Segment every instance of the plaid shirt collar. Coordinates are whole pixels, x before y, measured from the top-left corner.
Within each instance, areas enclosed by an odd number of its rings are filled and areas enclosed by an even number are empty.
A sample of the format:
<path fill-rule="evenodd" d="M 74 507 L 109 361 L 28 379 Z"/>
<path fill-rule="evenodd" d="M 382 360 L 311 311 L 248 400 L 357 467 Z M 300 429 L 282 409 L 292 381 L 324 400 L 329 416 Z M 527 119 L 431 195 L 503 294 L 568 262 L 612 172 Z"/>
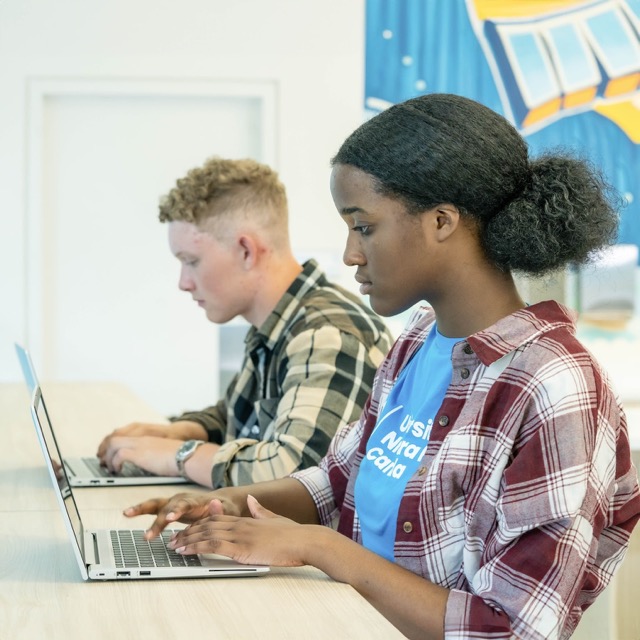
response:
<path fill-rule="evenodd" d="M 291 284 L 274 309 L 259 328 L 251 326 L 244 341 L 248 351 L 253 352 L 261 347 L 269 351 L 274 349 L 302 305 L 302 301 L 306 293 L 313 288 L 327 285 L 328 281 L 325 274 L 316 261 L 311 259 L 304 263 L 302 271 Z"/>
<path fill-rule="evenodd" d="M 543 334 L 559 329 L 564 329 L 575 335 L 576 328 L 575 323 L 577 313 L 554 301 L 545 301 L 527 307 L 505 317 L 486 329 L 469 336 L 467 341 L 483 365 L 489 366 L 500 358 L 525 344 L 536 340 Z M 431 328 L 436 318 L 431 308 L 420 307 L 413 319 L 412 335 L 406 343 L 406 357 L 402 362 L 402 366 L 423 343 L 425 335 Z"/>

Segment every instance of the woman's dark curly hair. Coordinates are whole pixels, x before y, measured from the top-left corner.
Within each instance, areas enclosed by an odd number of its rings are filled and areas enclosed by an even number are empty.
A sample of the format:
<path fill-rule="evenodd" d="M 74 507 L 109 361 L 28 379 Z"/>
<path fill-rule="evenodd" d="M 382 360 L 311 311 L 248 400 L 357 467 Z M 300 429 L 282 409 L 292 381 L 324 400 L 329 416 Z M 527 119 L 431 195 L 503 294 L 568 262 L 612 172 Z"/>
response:
<path fill-rule="evenodd" d="M 477 102 L 452 94 L 428 94 L 395 105 L 364 123 L 348 137 L 332 160 L 332 166 L 342 164 L 355 166 L 373 177 L 379 193 L 402 200 L 412 215 L 443 203 L 453 204 L 465 215 L 477 220 L 484 252 L 500 269 L 540 275 L 553 271 L 568 263 L 585 264 L 601 249 L 615 241 L 617 235 L 619 196 L 589 162 L 559 150 L 529 161 L 527 145 L 515 128 L 503 117 Z"/>

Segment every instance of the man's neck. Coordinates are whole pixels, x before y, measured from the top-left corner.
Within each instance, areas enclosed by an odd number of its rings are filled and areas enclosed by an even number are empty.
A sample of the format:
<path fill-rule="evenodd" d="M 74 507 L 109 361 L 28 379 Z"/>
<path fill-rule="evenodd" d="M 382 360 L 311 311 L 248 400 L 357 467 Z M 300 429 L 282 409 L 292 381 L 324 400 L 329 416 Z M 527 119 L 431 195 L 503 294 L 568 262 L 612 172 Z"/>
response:
<path fill-rule="evenodd" d="M 258 279 L 255 301 L 244 318 L 254 326 L 258 328 L 262 325 L 275 308 L 291 285 L 303 270 L 302 265 L 290 254 L 286 256 L 271 257 L 262 267 Z"/>

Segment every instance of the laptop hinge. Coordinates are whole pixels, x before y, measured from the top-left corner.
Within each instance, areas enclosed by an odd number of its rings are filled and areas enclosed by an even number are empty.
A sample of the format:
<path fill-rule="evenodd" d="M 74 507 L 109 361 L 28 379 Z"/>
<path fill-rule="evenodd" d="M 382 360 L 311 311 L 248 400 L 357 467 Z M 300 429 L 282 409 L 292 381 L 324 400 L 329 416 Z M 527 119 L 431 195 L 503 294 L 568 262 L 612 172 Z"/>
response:
<path fill-rule="evenodd" d="M 85 564 L 90 565 L 99 563 L 99 554 L 96 533 L 85 531 L 84 542 L 84 556 Z"/>

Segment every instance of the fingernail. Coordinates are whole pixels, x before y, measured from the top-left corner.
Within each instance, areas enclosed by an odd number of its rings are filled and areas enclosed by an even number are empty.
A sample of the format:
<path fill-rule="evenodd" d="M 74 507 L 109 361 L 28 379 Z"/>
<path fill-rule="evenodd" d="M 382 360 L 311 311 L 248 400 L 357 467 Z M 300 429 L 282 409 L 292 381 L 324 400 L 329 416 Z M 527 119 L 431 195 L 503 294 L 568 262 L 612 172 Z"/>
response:
<path fill-rule="evenodd" d="M 185 552 L 185 548 L 187 548 L 183 546 L 176 549 L 175 550 L 176 552 L 181 554 Z"/>

